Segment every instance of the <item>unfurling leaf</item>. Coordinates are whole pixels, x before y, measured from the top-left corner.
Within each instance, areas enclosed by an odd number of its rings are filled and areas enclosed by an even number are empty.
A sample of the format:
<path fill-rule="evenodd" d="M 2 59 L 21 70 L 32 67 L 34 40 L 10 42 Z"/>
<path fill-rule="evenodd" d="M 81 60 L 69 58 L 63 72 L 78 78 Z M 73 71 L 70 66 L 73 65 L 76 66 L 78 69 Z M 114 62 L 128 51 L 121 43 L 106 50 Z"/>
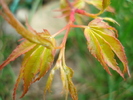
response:
<path fill-rule="evenodd" d="M 44 90 L 44 93 L 45 95 L 48 90 L 50 92 L 51 85 L 52 83 L 55 71 L 55 70 L 52 69 L 52 70 L 49 76 Z"/>
<path fill-rule="evenodd" d="M 50 93 L 50 90 L 53 79 L 55 73 L 55 69 L 56 71 L 59 67 L 60 66 L 55 66 L 51 71 L 50 73 L 47 81 L 46 84 L 44 91 L 44 93 L 45 95 L 48 90 Z"/>
<path fill-rule="evenodd" d="M 63 89 L 65 93 L 66 97 L 66 99 L 64 100 L 67 100 L 68 94 L 69 92 L 73 100 L 78 100 L 78 97 L 76 88 L 73 83 L 72 81 L 73 71 L 70 67 L 68 67 L 64 64 L 60 63 L 62 62 L 58 60 L 58 63 L 56 65 L 51 71 L 49 76 L 45 87 L 44 94 L 48 91 L 50 91 L 51 83 L 52 83 L 55 71 L 55 70 L 60 69 L 62 82 L 63 86 Z"/>
<path fill-rule="evenodd" d="M 106 71 L 110 74 L 111 74 L 111 73 L 108 68 L 109 67 L 116 71 L 124 78 L 124 76 L 125 73 L 128 73 L 129 77 L 130 75 L 128 68 L 128 64 L 127 59 L 125 54 L 124 49 L 122 45 L 118 39 L 117 39 L 115 34 L 117 34 L 115 29 L 107 24 L 107 23 L 102 20 L 104 19 L 98 18 L 95 19 L 89 23 L 88 28 L 87 27 L 84 31 L 85 36 L 87 40 L 88 47 L 91 53 L 94 57 L 98 59 L 98 60 L 103 66 Z M 123 73 L 117 65 L 117 63 L 114 57 L 115 54 L 120 60 L 123 64 L 124 67 L 123 71 Z"/>
<path fill-rule="evenodd" d="M 68 92 L 70 92 L 71 96 L 73 99 L 74 100 L 78 100 L 77 92 L 76 88 L 73 83 L 71 77 L 72 79 L 73 74 L 73 70 L 65 65 L 60 68 L 61 73 L 61 77 L 63 85 L 63 87 L 66 93 L 66 98 L 67 100 Z"/>

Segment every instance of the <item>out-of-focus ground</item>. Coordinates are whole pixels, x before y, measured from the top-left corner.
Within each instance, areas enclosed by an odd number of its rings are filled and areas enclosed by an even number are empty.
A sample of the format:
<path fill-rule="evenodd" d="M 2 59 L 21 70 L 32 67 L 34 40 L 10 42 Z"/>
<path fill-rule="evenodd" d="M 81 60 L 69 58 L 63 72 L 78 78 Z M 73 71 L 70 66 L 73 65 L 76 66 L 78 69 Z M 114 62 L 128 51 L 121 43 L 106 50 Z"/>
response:
<path fill-rule="evenodd" d="M 112 71 L 113 75 L 109 76 L 102 67 L 99 62 L 94 59 L 87 49 L 85 39 L 83 35 L 82 30 L 76 28 L 75 30 L 72 30 L 67 42 L 66 57 L 66 61 L 68 66 L 74 70 L 74 74 L 73 81 L 76 87 L 78 92 L 79 100 L 133 100 L 133 82 L 132 78 L 128 78 L 125 82 L 116 72 Z M 53 34 L 62 28 L 66 25 L 65 19 L 61 18 L 54 18 L 62 14 L 53 10 L 59 9 L 59 0 L 44 0 L 46 1 L 40 0 L 21 0 L 17 3 L 15 9 L 15 3 L 11 0 L 7 0 L 10 8 L 14 14 L 17 19 L 25 26 L 25 18 L 28 17 L 29 24 L 37 31 L 40 32 L 44 29 L 48 29 L 51 34 Z M 119 26 L 115 25 L 111 23 L 110 24 L 115 27 L 118 31 L 119 35 L 119 39 L 122 43 L 125 48 L 126 53 L 129 63 L 129 67 L 132 77 L 133 75 L 133 42 L 132 38 L 133 30 L 133 0 L 121 0 L 121 2 L 116 0 L 110 0 L 112 1 L 111 5 L 116 11 L 114 14 L 107 12 L 100 16 L 105 16 L 114 18 L 121 25 Z M 58 71 L 55 75 L 51 90 L 52 92 L 46 94 L 46 98 L 43 94 L 43 90 L 49 73 L 43 78 L 39 81 L 31 85 L 30 89 L 22 100 L 44 100 L 44 98 L 48 100 L 64 100 L 65 96 L 62 92 L 62 84 L 60 78 L 60 74 Z M 5 67 L 0 73 L 0 100 L 12 100 L 13 87 L 15 83 L 21 65 L 22 56 L 16 60 Z M 15 30 L 5 21 L 0 17 L 0 63 L 8 57 L 11 52 L 19 43 L 17 40 L 21 38 L 21 36 L 17 34 Z M 22 81 L 17 92 L 17 100 L 21 100 L 18 99 L 22 92 Z M 58 38 L 57 44 L 61 43 L 62 36 L 61 34 Z M 96 12 L 98 11 L 91 6 L 89 9 L 92 12 Z M 88 17 L 85 23 L 86 25 L 90 20 Z M 123 66 L 120 62 L 118 66 Z M 70 96 L 67 100 L 71 100 Z"/>

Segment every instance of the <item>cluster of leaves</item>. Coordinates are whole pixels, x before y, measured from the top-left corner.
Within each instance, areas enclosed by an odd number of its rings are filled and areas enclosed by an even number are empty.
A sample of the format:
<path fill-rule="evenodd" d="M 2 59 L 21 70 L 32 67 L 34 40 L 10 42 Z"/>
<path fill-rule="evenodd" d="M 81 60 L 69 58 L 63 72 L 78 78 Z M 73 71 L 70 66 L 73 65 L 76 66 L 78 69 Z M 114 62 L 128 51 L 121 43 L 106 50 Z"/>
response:
<path fill-rule="evenodd" d="M 107 72 L 111 75 L 111 71 L 110 73 L 108 66 L 114 70 L 118 73 L 125 79 L 124 75 L 126 72 L 130 76 L 127 59 L 125 54 L 123 46 L 117 38 L 118 37 L 117 30 L 106 22 L 104 20 L 112 22 L 118 24 L 116 21 L 111 18 L 104 17 L 104 18 L 98 16 L 101 14 L 105 11 L 114 12 L 113 8 L 109 6 L 110 4 L 110 0 L 73 0 L 73 3 L 68 0 L 60 0 L 60 10 L 63 14 L 62 17 L 65 17 L 67 22 L 68 22 L 67 25 L 56 33 L 52 35 L 45 29 L 43 32 L 39 33 L 37 32 L 28 25 L 28 20 L 26 24 L 28 28 L 28 29 L 24 28 L 19 21 L 16 20 L 16 19 L 13 15 L 8 8 L 6 4 L 3 0 L 0 0 L 0 5 L 2 6 L 2 10 L 0 10 L 0 15 L 13 26 L 20 35 L 24 38 L 21 43 L 9 56 L 0 66 L 0 70 L 4 68 L 7 64 L 14 60 L 21 55 L 24 54 L 24 56 L 21 67 L 20 72 L 18 77 L 14 88 L 13 99 L 15 100 L 15 96 L 18 85 L 21 79 L 23 80 L 23 92 L 21 97 L 23 97 L 27 92 L 30 85 L 35 82 L 41 79 L 51 67 L 54 61 L 54 57 L 56 50 L 56 49 L 60 49 L 59 55 L 54 67 L 53 67 L 51 71 L 48 79 L 46 85 L 44 93 L 51 89 L 50 88 L 56 70 L 58 69 L 60 70 L 63 87 L 64 90 L 66 95 L 66 100 L 69 92 L 73 100 L 77 100 L 78 98 L 76 88 L 72 82 L 73 70 L 65 64 L 65 47 L 67 39 L 68 36 L 71 28 L 83 28 L 84 30 L 84 35 L 87 41 L 88 48 L 90 52 L 101 64 Z M 73 24 L 76 22 L 74 21 L 79 21 L 79 17 L 80 17 L 82 16 L 80 15 L 89 17 L 94 18 L 87 26 L 85 25 L 79 25 Z M 94 6 L 100 10 L 97 14 L 93 14 L 89 13 L 84 10 L 86 4 L 90 4 Z M 61 33 L 61 32 L 66 30 L 66 32 L 64 36 L 60 45 L 61 46 L 56 46 L 56 43 L 54 37 Z M 122 63 L 124 68 L 122 72 L 120 68 L 119 68 L 115 58 L 116 55 Z"/>

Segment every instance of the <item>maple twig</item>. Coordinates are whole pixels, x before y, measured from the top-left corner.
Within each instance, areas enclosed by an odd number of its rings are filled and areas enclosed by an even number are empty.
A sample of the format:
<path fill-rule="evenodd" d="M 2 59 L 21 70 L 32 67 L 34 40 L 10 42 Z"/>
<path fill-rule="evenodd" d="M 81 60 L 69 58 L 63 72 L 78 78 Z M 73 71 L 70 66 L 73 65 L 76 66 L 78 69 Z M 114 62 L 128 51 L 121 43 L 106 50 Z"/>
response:
<path fill-rule="evenodd" d="M 70 24 L 67 28 L 65 35 L 63 39 L 63 41 L 61 45 L 65 46 L 66 42 L 70 29 Z"/>
<path fill-rule="evenodd" d="M 80 28 L 88 28 L 88 26 L 82 25 L 77 25 L 71 24 L 71 27 L 77 28 L 75 27 Z"/>
<path fill-rule="evenodd" d="M 63 60 L 63 64 L 65 64 L 65 47 L 61 49 L 63 49 L 63 56 L 62 54 L 63 59 L 61 60 Z"/>
<path fill-rule="evenodd" d="M 70 29 L 70 25 L 67 25 L 66 27 L 67 29 L 65 35 L 61 44 L 60 45 L 60 46 L 54 48 L 57 49 L 62 49 L 65 45 L 67 39 Z"/>
<path fill-rule="evenodd" d="M 56 36 L 66 29 L 68 26 L 66 24 L 66 26 L 57 32 L 50 37 L 55 37 Z"/>

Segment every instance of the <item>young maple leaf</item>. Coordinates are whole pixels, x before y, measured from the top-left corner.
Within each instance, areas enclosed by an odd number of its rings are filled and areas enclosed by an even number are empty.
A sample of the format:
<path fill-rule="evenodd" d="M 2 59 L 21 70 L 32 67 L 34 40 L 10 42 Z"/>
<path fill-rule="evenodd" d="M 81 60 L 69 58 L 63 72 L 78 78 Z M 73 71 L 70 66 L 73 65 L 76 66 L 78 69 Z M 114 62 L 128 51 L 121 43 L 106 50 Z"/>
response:
<path fill-rule="evenodd" d="M 15 98 L 16 90 L 21 79 L 23 79 L 23 93 L 21 97 L 23 97 L 26 93 L 27 92 L 29 87 L 32 83 L 37 81 L 38 80 L 43 77 L 50 68 L 54 60 L 55 48 L 55 39 L 51 37 L 51 36 L 47 30 L 44 30 L 44 32 L 38 33 L 29 27 L 30 31 L 26 29 L 21 25 L 19 21 L 17 21 L 8 8 L 3 0 L 0 0 L 0 5 L 2 5 L 3 13 L 1 10 L 0 13 L 6 21 L 7 21 L 15 28 L 17 32 L 25 38 L 25 40 L 18 46 L 17 47 L 9 56 L 0 66 L 0 70 L 1 70 L 9 63 L 14 60 L 18 57 L 23 54 L 25 54 L 20 71 L 19 75 L 14 88 L 13 99 L 15 100 Z"/>
<path fill-rule="evenodd" d="M 62 66 L 60 70 L 61 74 L 61 77 L 63 85 L 63 87 L 66 92 L 66 97 L 67 99 L 68 91 L 69 91 L 73 100 L 78 100 L 78 97 L 76 88 L 73 83 L 71 78 L 73 77 L 73 71 L 69 66 L 68 68 L 65 64 L 62 69 Z"/>
<path fill-rule="evenodd" d="M 98 60 L 103 66 L 106 71 L 110 74 L 111 74 L 111 73 L 108 68 L 109 67 L 116 71 L 117 72 L 124 78 L 124 76 L 125 73 L 128 73 L 129 77 L 130 75 L 128 68 L 128 64 L 127 59 L 125 54 L 124 49 L 122 45 L 118 39 L 117 40 L 117 36 L 116 33 L 117 35 L 115 28 L 112 27 L 107 24 L 109 23 L 104 22 L 102 18 L 97 18 L 95 19 L 89 23 L 87 28 L 85 28 L 84 33 L 87 40 L 88 47 L 91 53 L 94 57 L 98 59 Z M 124 68 L 123 73 L 117 65 L 117 63 L 115 59 L 114 58 L 115 54 L 118 57 L 123 64 Z M 104 19 L 114 22 L 114 20 L 107 18 Z"/>
<path fill-rule="evenodd" d="M 23 47 L 23 44 L 27 44 L 28 48 L 31 46 L 33 48 L 31 49 L 27 52 L 26 52 L 22 62 L 21 70 L 15 86 L 14 91 L 14 97 L 15 99 L 16 89 L 20 80 L 21 79 L 23 79 L 24 84 L 23 84 L 24 86 L 23 93 L 21 97 L 23 97 L 28 90 L 28 89 L 31 84 L 31 83 L 35 82 L 44 76 L 46 73 L 50 68 L 52 63 L 53 63 L 54 59 L 54 51 L 53 53 L 52 49 L 49 49 L 41 45 L 36 44 L 32 43 L 29 42 L 29 41 L 25 41 L 21 44 L 20 44 L 19 48 L 15 48 L 17 49 L 10 55 L 13 55 L 16 51 L 16 53 L 18 52 L 20 47 L 24 48 Z"/>
<path fill-rule="evenodd" d="M 31 83 L 35 82 L 44 76 L 46 73 L 50 68 L 52 63 L 53 63 L 54 57 L 54 51 L 51 49 L 49 49 L 41 45 L 36 44 L 28 41 L 26 40 L 20 44 L 10 55 L 7 59 L 7 60 L 4 61 L 3 64 L 0 65 L 0 69 L 1 69 L 5 66 L 11 61 L 15 60 L 16 58 L 22 54 L 26 54 L 25 55 L 22 62 L 21 69 L 19 70 L 21 70 L 18 78 L 16 82 L 16 84 L 14 88 L 14 94 L 13 92 L 14 97 L 13 98 L 15 99 L 16 90 L 20 81 L 20 79 L 23 79 L 24 85 L 23 83 L 24 87 L 23 93 L 21 97 L 23 97 L 28 90 L 28 89 L 31 84 Z"/>
<path fill-rule="evenodd" d="M 94 6 L 98 9 L 102 11 L 99 11 L 102 12 L 105 10 L 109 11 L 110 12 L 114 12 L 114 10 L 110 5 L 109 7 L 110 3 L 110 0 L 83 0 L 89 4 L 93 5 Z"/>
<path fill-rule="evenodd" d="M 73 83 L 72 80 L 73 75 L 73 71 L 70 67 L 66 66 L 65 62 L 61 61 L 58 61 L 58 62 L 51 71 L 51 72 L 47 81 L 46 86 L 44 92 L 45 93 L 48 91 L 50 91 L 50 89 L 53 78 L 55 71 L 55 70 L 60 69 L 62 83 L 63 85 L 63 89 L 65 93 L 66 97 L 66 99 L 64 100 L 67 100 L 68 94 L 69 92 L 73 100 L 78 100 L 78 97 L 76 88 Z"/>

